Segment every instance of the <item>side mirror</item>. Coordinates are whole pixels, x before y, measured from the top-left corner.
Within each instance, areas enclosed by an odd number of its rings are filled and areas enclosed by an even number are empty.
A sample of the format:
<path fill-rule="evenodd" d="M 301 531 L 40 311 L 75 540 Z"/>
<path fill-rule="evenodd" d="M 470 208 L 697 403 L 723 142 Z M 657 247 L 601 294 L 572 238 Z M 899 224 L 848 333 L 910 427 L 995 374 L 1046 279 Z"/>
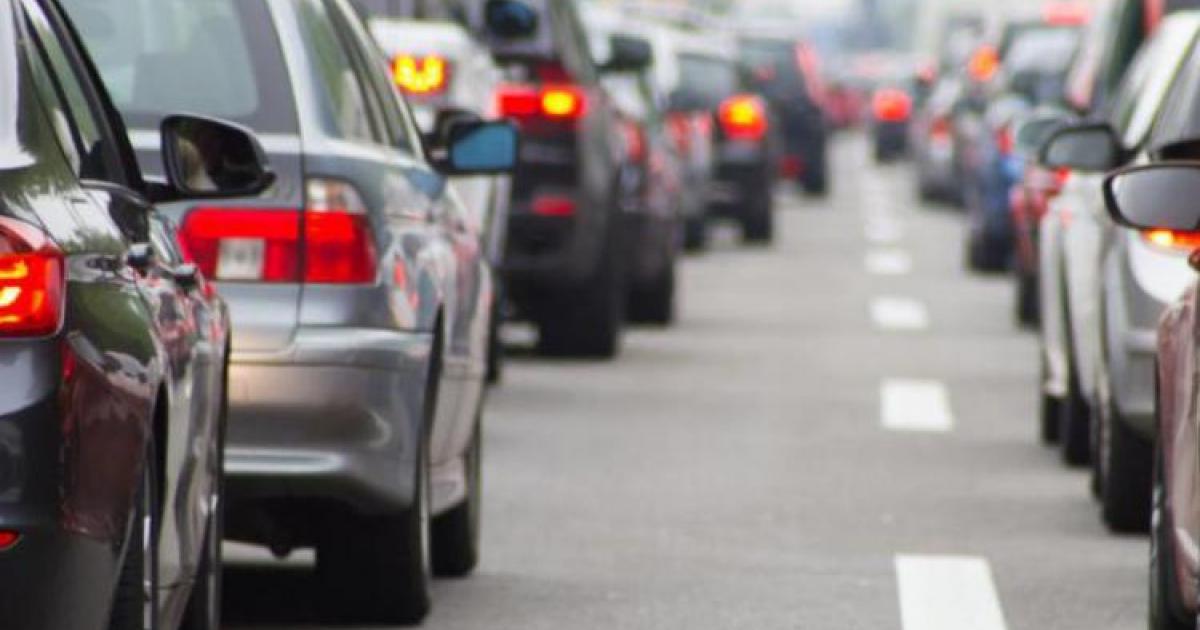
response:
<path fill-rule="evenodd" d="M 1141 230 L 1159 229 L 1180 232 L 1194 232 L 1200 230 L 1200 204 L 1196 203 L 1200 196 L 1200 162 L 1185 163 L 1160 163 L 1123 170 L 1109 175 L 1104 184 L 1104 194 L 1109 215 L 1120 225 Z"/>
<path fill-rule="evenodd" d="M 431 128 L 424 138 L 427 147 L 445 147 L 449 144 L 451 129 L 456 125 L 466 123 L 480 123 L 485 121 L 475 112 L 462 108 L 449 106 L 437 108 Z"/>
<path fill-rule="evenodd" d="M 510 173 L 516 166 L 518 157 L 519 136 L 516 127 L 508 122 L 485 122 L 465 121 L 452 124 L 447 131 L 447 142 L 439 152 L 443 155 L 435 158 L 434 162 L 437 169 L 444 174 L 451 176 L 460 175 L 482 175 Z"/>
<path fill-rule="evenodd" d="M 1015 151 L 1020 155 L 1029 156 L 1036 156 L 1041 148 L 1054 133 L 1066 127 L 1067 123 L 1063 117 L 1051 115 L 1028 117 L 1015 127 L 1014 140 Z"/>
<path fill-rule="evenodd" d="M 210 118 L 188 115 L 173 115 L 164 119 L 160 129 L 163 159 L 168 183 L 166 191 L 154 196 L 156 201 L 257 196 L 274 183 L 275 175 L 269 168 L 266 155 L 254 134 L 244 127 Z"/>
<path fill-rule="evenodd" d="M 1052 169 L 1063 168 L 1082 171 L 1103 172 L 1119 167 L 1127 161 L 1127 152 L 1122 146 L 1114 131 L 1109 125 L 1102 123 L 1093 123 L 1065 127 L 1051 134 L 1040 150 L 1038 157 L 1042 165 Z"/>
<path fill-rule="evenodd" d="M 505 39 L 519 39 L 532 36 L 537 33 L 539 24 L 539 13 L 528 4 L 519 0 L 487 0 L 484 9 L 484 21 L 487 29 L 491 35 Z"/>
<path fill-rule="evenodd" d="M 645 38 L 623 34 L 615 34 L 610 37 L 610 57 L 601 69 L 607 72 L 637 72 L 648 68 L 653 62 L 653 52 L 651 44 Z"/>

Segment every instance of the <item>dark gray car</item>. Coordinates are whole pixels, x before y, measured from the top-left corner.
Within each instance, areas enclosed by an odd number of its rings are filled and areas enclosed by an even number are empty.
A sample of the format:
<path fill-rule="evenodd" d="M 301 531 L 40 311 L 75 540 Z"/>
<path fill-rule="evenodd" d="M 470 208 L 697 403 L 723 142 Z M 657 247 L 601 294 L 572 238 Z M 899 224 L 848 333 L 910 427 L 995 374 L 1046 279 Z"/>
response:
<path fill-rule="evenodd" d="M 510 125 L 473 122 L 451 126 L 428 156 L 407 107 L 388 81 L 383 59 L 357 14 L 346 0 L 68 0 L 118 107 L 126 116 L 144 167 L 158 169 L 156 125 L 165 112 L 180 108 L 237 120 L 259 133 L 279 180 L 266 194 L 224 202 L 174 205 L 167 210 L 180 221 L 183 246 L 229 301 L 234 326 L 227 458 L 228 538 L 269 545 L 280 554 L 298 546 L 316 546 L 320 576 L 339 616 L 372 621 L 417 621 L 429 608 L 428 574 L 468 574 L 476 562 L 478 527 L 479 423 L 493 286 L 479 237 L 449 186 L 448 174 L 506 171 L 515 159 L 516 135 Z"/>

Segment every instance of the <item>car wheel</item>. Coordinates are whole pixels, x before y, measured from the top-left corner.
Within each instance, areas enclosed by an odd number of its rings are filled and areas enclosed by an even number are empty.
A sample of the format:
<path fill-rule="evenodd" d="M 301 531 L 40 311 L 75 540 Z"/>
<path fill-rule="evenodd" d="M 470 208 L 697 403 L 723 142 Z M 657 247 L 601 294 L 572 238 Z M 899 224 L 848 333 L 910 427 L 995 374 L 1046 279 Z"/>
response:
<path fill-rule="evenodd" d="M 1090 461 L 1091 448 L 1090 407 L 1081 394 L 1077 372 L 1072 361 L 1068 366 L 1068 391 L 1061 404 L 1059 417 L 1060 421 L 1059 436 L 1063 461 L 1072 466 L 1086 465 Z"/>
<path fill-rule="evenodd" d="M 675 312 L 676 277 L 675 265 L 671 262 L 662 271 L 657 278 L 646 286 L 635 289 L 632 293 L 629 305 L 629 315 L 632 322 L 667 326 L 674 320 Z"/>
<path fill-rule="evenodd" d="M 542 354 L 550 356 L 592 358 L 612 358 L 618 353 L 622 326 L 625 318 L 624 270 L 615 248 L 611 243 L 596 275 L 586 286 L 574 291 L 566 291 L 555 299 L 539 322 L 539 348 Z"/>
<path fill-rule="evenodd" d="M 684 223 L 684 231 L 683 246 L 686 252 L 697 252 L 705 250 L 708 244 L 707 223 L 706 218 L 702 216 L 687 218 Z"/>
<path fill-rule="evenodd" d="M 744 214 L 742 218 L 743 240 L 748 243 L 759 244 L 766 244 L 772 241 L 774 230 L 774 222 L 772 196 L 768 185 L 764 184 L 762 188 L 753 192 L 748 198 Z"/>
<path fill-rule="evenodd" d="M 1177 612 L 1183 607 L 1178 604 L 1177 584 L 1173 548 L 1166 509 L 1166 489 L 1160 448 L 1153 467 L 1153 478 L 1149 583 L 1149 630 L 1195 630 L 1196 623 L 1181 620 Z"/>
<path fill-rule="evenodd" d="M 158 476 L 155 452 L 152 445 L 148 449 L 138 490 L 135 509 L 130 524 L 127 546 L 115 591 L 108 630 L 156 630 L 158 611 L 156 594 L 158 590 L 158 562 L 157 552 L 159 503 L 158 498 Z"/>
<path fill-rule="evenodd" d="M 222 566 L 222 544 L 224 533 L 224 476 L 221 472 L 224 467 L 225 426 L 227 415 L 227 403 L 223 402 L 215 448 L 215 460 L 218 473 L 215 480 L 216 485 L 210 503 L 210 513 L 195 580 L 181 626 L 181 630 L 220 630 L 223 577 Z"/>
<path fill-rule="evenodd" d="M 983 273 L 993 273 L 1003 271 L 1007 268 L 1007 255 L 1003 248 L 984 235 L 968 236 L 967 251 L 967 265 L 970 270 Z"/>
<path fill-rule="evenodd" d="M 477 419 L 473 436 L 465 456 L 466 480 L 466 496 L 462 503 L 433 520 L 431 537 L 433 570 L 436 575 L 444 577 L 463 577 L 470 574 L 478 564 L 482 489 L 482 444 L 481 419 Z"/>
<path fill-rule="evenodd" d="M 1153 451 L 1151 445 L 1130 429 L 1125 421 L 1121 419 L 1110 397 L 1109 401 L 1098 405 L 1099 416 L 1093 420 L 1099 425 L 1098 438 L 1098 477 L 1103 519 L 1112 531 L 1124 533 L 1145 532 L 1150 526 L 1153 480 Z"/>
<path fill-rule="evenodd" d="M 414 504 L 402 513 L 386 516 L 347 515 L 326 526 L 317 547 L 317 581 L 321 591 L 330 597 L 329 621 L 358 624 L 417 624 L 426 617 L 431 607 L 429 519 L 430 509 L 427 445 L 422 445 L 414 483 Z"/>
<path fill-rule="evenodd" d="M 1061 408 L 1061 400 L 1046 392 L 1044 384 L 1047 379 L 1047 367 L 1045 357 L 1040 362 L 1039 390 L 1040 395 L 1039 424 L 1040 428 L 1039 435 L 1042 443 L 1048 445 L 1056 444 L 1059 440 L 1059 435 Z"/>
<path fill-rule="evenodd" d="M 829 182 L 826 161 L 826 157 L 822 154 L 813 163 L 810 168 L 805 171 L 803 178 L 802 185 L 805 193 L 812 196 L 821 197 L 828 195 L 829 191 Z"/>
<path fill-rule="evenodd" d="M 1015 317 L 1018 325 L 1029 328 L 1036 328 L 1039 323 L 1039 310 L 1038 297 L 1039 289 L 1036 277 L 1030 274 L 1017 271 L 1016 276 L 1016 286 Z"/>
<path fill-rule="evenodd" d="M 486 383 L 494 385 L 502 381 L 505 358 L 505 351 L 501 335 L 501 328 L 503 324 L 503 312 L 504 296 L 502 287 L 497 279 L 497 288 L 496 297 L 492 306 L 491 319 L 488 336 Z"/>

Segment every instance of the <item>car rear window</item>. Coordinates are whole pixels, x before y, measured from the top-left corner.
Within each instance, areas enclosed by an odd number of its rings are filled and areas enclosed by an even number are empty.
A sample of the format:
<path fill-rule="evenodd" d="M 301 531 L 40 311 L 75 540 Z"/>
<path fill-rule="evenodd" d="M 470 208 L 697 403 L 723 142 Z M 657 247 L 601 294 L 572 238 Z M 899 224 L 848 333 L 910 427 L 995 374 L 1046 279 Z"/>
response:
<path fill-rule="evenodd" d="M 1069 68 L 1080 43 L 1081 33 L 1077 28 L 1048 28 L 1027 30 L 1015 37 L 1003 63 L 1006 69 L 1012 74 L 1031 73 L 1048 75 L 1053 74 L 1065 74 Z"/>
<path fill-rule="evenodd" d="M 680 71 L 680 92 L 690 100 L 703 103 L 705 107 L 713 108 L 719 105 L 722 100 L 738 92 L 740 88 L 738 74 L 735 64 L 728 60 L 700 55 L 684 54 L 679 57 Z"/>
<path fill-rule="evenodd" d="M 63 0 L 101 73 L 114 102 L 133 128 L 155 128 L 165 114 L 180 112 L 202 114 L 242 123 L 260 132 L 295 133 L 298 126 L 286 68 L 266 3 L 231 0 Z"/>

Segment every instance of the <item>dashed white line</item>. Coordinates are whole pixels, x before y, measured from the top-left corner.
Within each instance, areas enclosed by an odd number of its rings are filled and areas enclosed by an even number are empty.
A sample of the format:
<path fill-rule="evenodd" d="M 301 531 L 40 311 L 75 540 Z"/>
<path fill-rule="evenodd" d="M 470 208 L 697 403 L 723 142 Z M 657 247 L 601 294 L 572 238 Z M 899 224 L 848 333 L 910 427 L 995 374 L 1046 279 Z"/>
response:
<path fill-rule="evenodd" d="M 899 555 L 895 559 L 895 565 L 903 630 L 1006 630 L 1006 624 L 989 563 L 983 557 Z"/>
<path fill-rule="evenodd" d="M 880 297 L 872 300 L 870 304 L 870 315 L 875 326 L 881 330 L 892 331 L 915 331 L 924 330 L 929 327 L 929 317 L 927 309 L 921 301 L 909 298 L 897 297 Z"/>
<path fill-rule="evenodd" d="M 948 390 L 944 383 L 935 380 L 887 379 L 881 385 L 881 422 L 884 428 L 895 431 L 936 433 L 952 431 L 954 424 L 954 420 L 951 410 Z"/>
<path fill-rule="evenodd" d="M 895 244 L 901 240 L 903 236 L 903 230 L 899 223 L 892 219 L 878 217 L 867 220 L 864 231 L 867 240 L 872 244 L 885 245 Z"/>
<path fill-rule="evenodd" d="M 865 266 L 868 272 L 877 275 L 895 276 L 908 274 L 912 269 L 912 261 L 910 256 L 902 250 L 890 249 L 882 249 L 869 252 L 865 259 Z"/>

